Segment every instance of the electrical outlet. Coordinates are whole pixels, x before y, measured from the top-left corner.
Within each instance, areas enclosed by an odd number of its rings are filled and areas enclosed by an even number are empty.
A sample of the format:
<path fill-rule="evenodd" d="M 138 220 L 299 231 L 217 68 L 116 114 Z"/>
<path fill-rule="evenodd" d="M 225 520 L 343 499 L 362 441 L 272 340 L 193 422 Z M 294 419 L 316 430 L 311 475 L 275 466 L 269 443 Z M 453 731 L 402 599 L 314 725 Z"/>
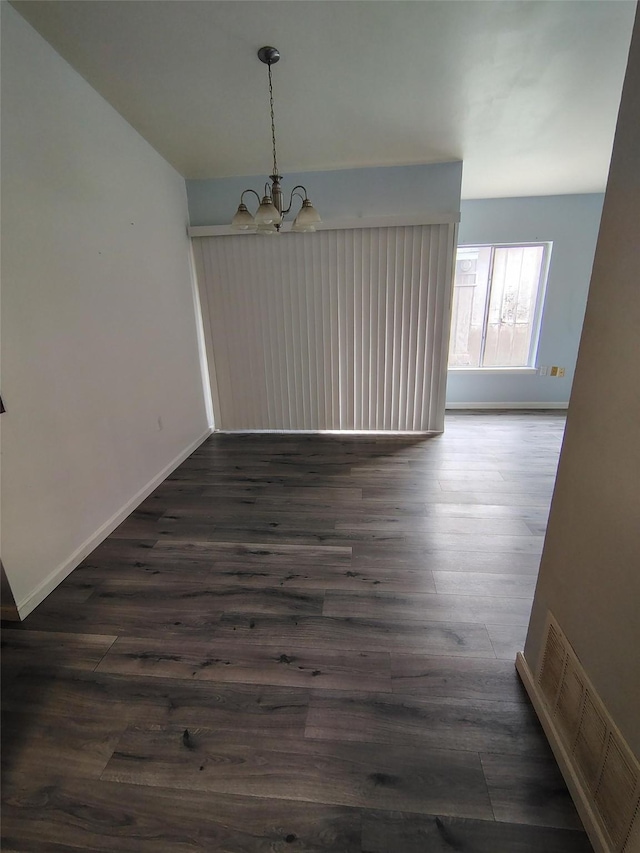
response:
<path fill-rule="evenodd" d="M 564 377 L 565 375 L 565 368 L 563 367 L 559 367 L 557 373 L 558 377 Z"/>
<path fill-rule="evenodd" d="M 539 367 L 539 375 L 542 376 L 547 376 L 548 372 L 548 367 L 546 366 L 541 366 L 543 367 Z"/>
<path fill-rule="evenodd" d="M 553 378 L 554 377 L 558 375 L 558 367 L 556 366 L 552 366 L 550 369 L 550 374 Z"/>

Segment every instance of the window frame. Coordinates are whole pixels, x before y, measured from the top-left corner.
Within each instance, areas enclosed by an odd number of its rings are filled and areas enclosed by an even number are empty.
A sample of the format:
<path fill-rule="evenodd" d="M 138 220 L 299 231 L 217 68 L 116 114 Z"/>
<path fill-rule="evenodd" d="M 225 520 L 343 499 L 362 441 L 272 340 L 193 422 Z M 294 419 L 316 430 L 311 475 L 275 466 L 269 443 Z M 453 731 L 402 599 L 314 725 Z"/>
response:
<path fill-rule="evenodd" d="M 546 295 L 551 256 L 553 245 L 552 241 L 533 241 L 501 242 L 480 242 L 460 243 L 456 248 L 456 261 L 459 248 L 491 248 L 489 283 L 483 323 L 481 357 L 484 357 L 487 329 L 487 325 L 493 279 L 494 258 L 496 249 L 543 247 L 543 255 L 540 268 L 540 274 L 532 322 L 531 340 L 526 365 L 516 366 L 498 366 L 488 367 L 481 365 L 477 367 L 467 366 L 447 366 L 447 372 L 458 373 L 496 375 L 507 374 L 532 375 L 538 373 L 538 353 Z M 451 294 L 452 304 L 455 287 L 455 260 Z"/>

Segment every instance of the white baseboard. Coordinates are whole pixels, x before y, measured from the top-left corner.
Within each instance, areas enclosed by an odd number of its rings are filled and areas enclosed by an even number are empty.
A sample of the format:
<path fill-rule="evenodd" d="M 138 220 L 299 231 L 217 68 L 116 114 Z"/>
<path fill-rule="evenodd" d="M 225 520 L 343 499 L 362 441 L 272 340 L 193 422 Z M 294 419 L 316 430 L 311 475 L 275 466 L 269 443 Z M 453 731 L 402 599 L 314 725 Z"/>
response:
<path fill-rule="evenodd" d="M 519 652 L 516 658 L 516 668 L 539 719 L 570 793 L 579 815 L 593 847 L 595 853 L 613 853 L 602 831 L 598 820 L 590 802 L 590 798 L 584 788 L 581 780 L 574 768 L 569 755 L 562 742 L 537 686 L 532 673 L 523 654 Z"/>
<path fill-rule="evenodd" d="M 213 433 L 212 428 L 208 430 L 179 454 L 141 489 L 62 563 L 49 574 L 36 588 L 16 606 L 21 620 L 27 617 L 85 558 L 89 554 L 120 525 L 143 500 L 147 497 Z"/>
<path fill-rule="evenodd" d="M 568 407 L 568 402 L 476 402 L 460 403 L 446 402 L 446 410 L 516 410 L 520 409 L 529 410 L 566 410 Z"/>

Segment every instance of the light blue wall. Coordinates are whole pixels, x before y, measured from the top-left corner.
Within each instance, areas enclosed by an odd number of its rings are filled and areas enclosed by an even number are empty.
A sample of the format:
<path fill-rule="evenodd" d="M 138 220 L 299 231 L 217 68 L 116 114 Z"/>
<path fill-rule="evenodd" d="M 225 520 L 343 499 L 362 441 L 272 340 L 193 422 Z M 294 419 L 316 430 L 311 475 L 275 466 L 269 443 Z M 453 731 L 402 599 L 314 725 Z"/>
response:
<path fill-rule="evenodd" d="M 305 185 L 312 201 L 323 219 L 393 215 L 408 215 L 459 214 L 462 162 L 413 166 L 369 168 L 291 174 L 284 177 L 283 188 L 287 194 L 297 183 Z M 252 188 L 261 193 L 266 179 L 265 175 L 186 181 L 191 225 L 222 225 L 230 223 L 244 189 Z M 246 196 L 245 202 L 254 211 L 255 197 Z"/>
<path fill-rule="evenodd" d="M 352 169 L 286 175 L 282 185 L 286 191 L 301 182 L 307 187 L 310 197 L 324 219 L 394 215 L 414 215 L 461 214 L 459 244 L 506 243 L 544 241 L 553 243 L 537 364 L 565 366 L 565 378 L 542 377 L 538 375 L 477 375 L 449 373 L 447 403 L 568 403 L 574 371 L 604 195 L 595 194 L 460 201 L 462 162 L 427 165 Z M 248 187 L 261 191 L 266 175 L 186 181 L 191 225 L 228 225 L 236 209 L 242 191 Z"/>
<path fill-rule="evenodd" d="M 549 241 L 553 244 L 540 338 L 537 364 L 543 366 L 557 365 L 566 367 L 566 376 L 562 378 L 543 377 L 538 375 L 491 375 L 448 372 L 447 403 L 568 402 L 575 366 L 604 196 L 599 194 L 538 197 L 462 201 L 459 244 L 508 243 Z"/>

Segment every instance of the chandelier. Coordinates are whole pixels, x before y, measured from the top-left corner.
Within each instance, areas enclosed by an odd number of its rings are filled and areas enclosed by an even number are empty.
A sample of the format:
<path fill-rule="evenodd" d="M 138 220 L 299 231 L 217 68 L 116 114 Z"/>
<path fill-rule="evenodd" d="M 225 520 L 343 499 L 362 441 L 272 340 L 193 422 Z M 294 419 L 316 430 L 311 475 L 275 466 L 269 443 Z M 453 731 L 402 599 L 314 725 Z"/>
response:
<path fill-rule="evenodd" d="M 231 224 L 232 229 L 240 231 L 256 231 L 261 234 L 272 235 L 279 233 L 284 217 L 290 212 L 296 196 L 303 203 L 290 229 L 295 232 L 313 232 L 321 221 L 320 217 L 308 197 L 306 188 L 300 184 L 291 190 L 288 207 L 284 208 L 284 196 L 280 184 L 282 177 L 278 171 L 276 147 L 272 74 L 272 65 L 279 61 L 280 53 L 275 47 L 265 46 L 258 51 L 258 58 L 268 66 L 273 164 L 273 172 L 269 177 L 272 183 L 265 182 L 264 195 L 261 200 L 259 193 L 252 189 L 247 189 L 242 192 L 239 206 Z M 259 205 L 254 217 L 244 203 L 244 196 L 248 193 L 255 195 Z"/>

